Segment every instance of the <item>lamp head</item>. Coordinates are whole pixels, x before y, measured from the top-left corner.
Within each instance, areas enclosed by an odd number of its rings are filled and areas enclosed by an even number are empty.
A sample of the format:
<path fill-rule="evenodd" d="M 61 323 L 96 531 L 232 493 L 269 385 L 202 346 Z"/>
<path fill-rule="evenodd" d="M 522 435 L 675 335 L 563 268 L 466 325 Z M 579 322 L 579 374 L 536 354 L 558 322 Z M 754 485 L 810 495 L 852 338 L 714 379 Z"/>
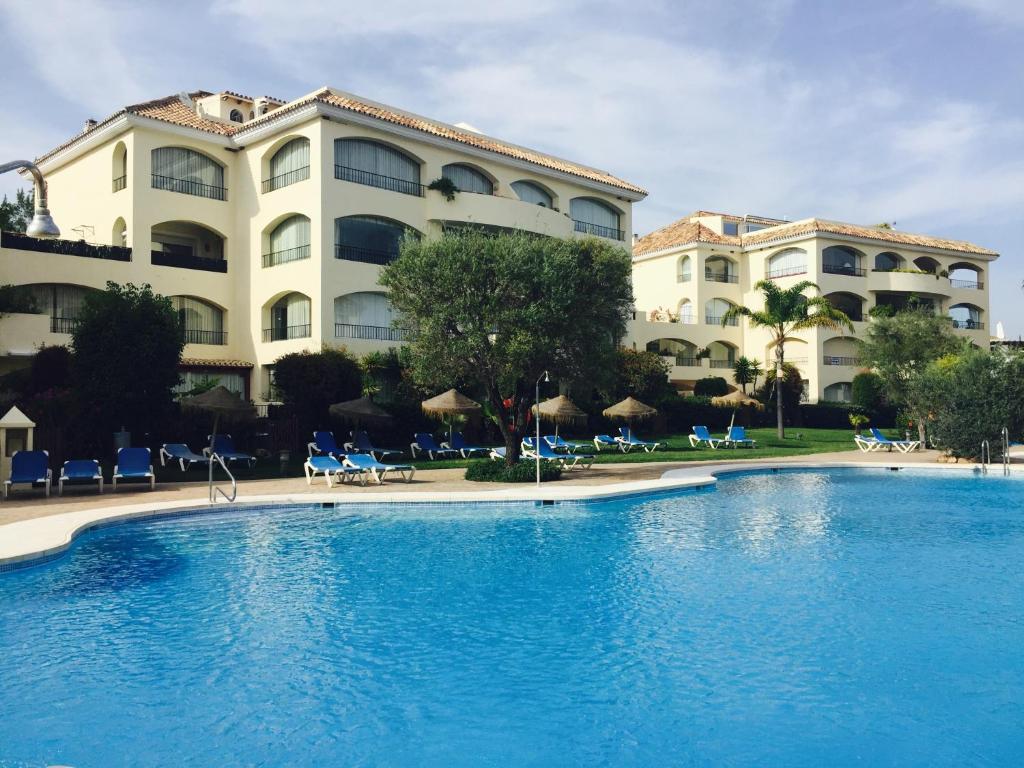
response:
<path fill-rule="evenodd" d="M 26 229 L 26 234 L 30 236 L 38 238 L 51 239 L 60 237 L 60 231 L 50 215 L 48 208 L 36 208 L 33 218 Z"/>
<path fill-rule="evenodd" d="M 549 374 L 547 370 L 546 369 L 544 373 L 543 380 L 544 382 L 548 382 L 550 381 Z"/>

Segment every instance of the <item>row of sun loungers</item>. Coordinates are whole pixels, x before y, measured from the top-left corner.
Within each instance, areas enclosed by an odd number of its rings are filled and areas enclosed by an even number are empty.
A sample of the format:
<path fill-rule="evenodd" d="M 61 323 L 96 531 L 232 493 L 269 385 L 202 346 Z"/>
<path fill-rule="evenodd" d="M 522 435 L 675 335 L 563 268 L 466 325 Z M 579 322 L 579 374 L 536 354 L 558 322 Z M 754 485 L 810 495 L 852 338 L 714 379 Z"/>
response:
<path fill-rule="evenodd" d="M 714 450 L 720 447 L 735 448 L 743 447 L 756 448 L 756 440 L 747 437 L 744 426 L 731 426 L 724 437 L 718 438 L 712 436 L 707 426 L 695 425 L 692 429 L 692 434 L 688 436 L 692 448 L 700 447 L 706 445 Z"/>
<path fill-rule="evenodd" d="M 12 486 L 26 484 L 32 486 L 40 483 L 44 488 L 46 497 L 50 495 L 52 483 L 52 471 L 49 466 L 49 453 L 44 450 L 21 451 L 14 452 L 11 461 L 11 475 L 3 484 L 3 498 L 7 499 Z M 151 489 L 155 488 L 155 477 L 148 448 L 120 448 L 117 452 L 117 457 L 111 484 L 116 492 L 118 480 L 141 480 L 149 482 Z M 64 461 L 58 480 L 58 494 L 62 496 L 64 484 L 97 484 L 101 494 L 104 484 L 100 461 L 92 459 Z"/>

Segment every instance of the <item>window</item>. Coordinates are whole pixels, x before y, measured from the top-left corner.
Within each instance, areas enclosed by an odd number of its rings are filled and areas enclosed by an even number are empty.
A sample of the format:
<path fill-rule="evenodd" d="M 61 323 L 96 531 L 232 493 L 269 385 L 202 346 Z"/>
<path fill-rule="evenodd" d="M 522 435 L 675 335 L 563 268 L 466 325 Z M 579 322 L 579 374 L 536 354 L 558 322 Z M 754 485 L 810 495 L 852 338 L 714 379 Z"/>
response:
<path fill-rule="evenodd" d="M 849 382 L 838 382 L 825 387 L 823 392 L 825 402 L 831 402 L 847 403 L 852 401 L 852 384 Z"/>
<path fill-rule="evenodd" d="M 663 356 L 675 358 L 672 364 L 682 366 L 700 366 L 700 361 L 697 355 L 697 347 L 693 344 L 682 339 L 662 338 L 647 343 L 645 350 Z"/>
<path fill-rule="evenodd" d="M 352 338 L 389 341 L 403 341 L 409 338 L 409 330 L 394 327 L 394 322 L 397 317 L 385 295 L 377 292 L 357 292 L 335 298 L 335 336 L 341 338 Z"/>
<path fill-rule="evenodd" d="M 236 109 L 231 109 L 229 116 L 229 120 L 233 122 L 240 123 L 244 122 L 244 115 L 240 110 Z"/>
<path fill-rule="evenodd" d="M 732 221 L 723 221 L 723 235 L 736 236 L 739 234 L 739 226 L 738 222 Z"/>
<path fill-rule="evenodd" d="M 269 192 L 309 178 L 310 166 L 310 144 L 308 139 L 300 137 L 287 142 L 274 153 L 269 163 L 269 178 L 263 181 L 263 192 Z"/>
<path fill-rule="evenodd" d="M 949 266 L 948 271 L 949 282 L 952 288 L 959 288 L 982 289 L 984 285 L 982 278 L 982 270 L 978 266 L 968 263 L 956 263 Z"/>
<path fill-rule="evenodd" d="M 37 310 L 50 316 L 50 331 L 54 333 L 72 333 L 78 322 L 87 295 L 96 292 L 96 289 L 68 284 L 35 284 L 28 287 L 36 303 Z"/>
<path fill-rule="evenodd" d="M 898 254 L 891 252 L 884 252 L 876 255 L 874 261 L 874 271 L 887 272 L 899 269 L 903 259 Z"/>
<path fill-rule="evenodd" d="M 127 184 L 127 150 L 124 142 L 119 142 L 115 148 L 113 156 L 112 179 L 112 191 L 117 192 L 126 188 Z"/>
<path fill-rule="evenodd" d="M 682 256 L 677 263 L 677 283 L 689 282 L 691 279 L 691 260 L 689 256 Z"/>
<path fill-rule="evenodd" d="M 310 258 L 310 219 L 304 215 L 296 214 L 279 223 L 271 232 L 269 236 L 269 251 L 263 255 L 263 266 L 268 267 L 288 262 Z"/>
<path fill-rule="evenodd" d="M 126 224 L 123 218 L 119 217 L 115 222 L 112 231 L 111 243 L 115 246 L 125 248 L 127 247 L 127 229 Z"/>
<path fill-rule="evenodd" d="M 728 344 L 716 341 L 709 344 L 707 349 L 709 353 L 709 367 L 713 368 L 726 369 L 733 368 L 735 364 L 736 348 Z"/>
<path fill-rule="evenodd" d="M 311 333 L 311 302 L 309 297 L 293 291 L 277 300 L 269 309 L 270 327 L 263 330 L 263 338 L 264 342 L 309 337 Z"/>
<path fill-rule="evenodd" d="M 335 258 L 381 265 L 389 264 L 398 256 L 401 242 L 406 233 L 416 237 L 414 231 L 399 222 L 382 217 L 363 215 L 339 218 L 335 220 Z"/>
<path fill-rule="evenodd" d="M 807 273 L 807 253 L 803 249 L 793 248 L 787 248 L 772 255 L 768 260 L 766 277 L 770 279 Z"/>
<path fill-rule="evenodd" d="M 550 208 L 554 208 L 552 196 L 547 191 L 537 184 L 529 181 L 522 180 L 514 182 L 510 185 L 513 190 L 519 198 L 522 201 Z"/>
<path fill-rule="evenodd" d="M 719 256 L 713 256 L 705 259 L 705 281 L 725 283 L 738 283 L 738 277 L 733 268 L 733 264 L 729 259 Z"/>
<path fill-rule="evenodd" d="M 751 233 L 767 228 L 768 225 L 751 223 L 747 222 L 745 226 L 745 233 Z"/>
<path fill-rule="evenodd" d="M 620 213 L 609 205 L 597 200 L 589 198 L 575 198 L 570 201 L 570 215 L 575 224 L 575 231 L 599 236 L 617 240 L 623 240 L 623 234 L 620 228 Z"/>
<path fill-rule="evenodd" d="M 949 311 L 949 315 L 952 319 L 954 328 L 962 329 L 975 330 L 981 329 L 984 327 L 981 321 L 981 310 L 976 306 L 969 304 L 957 304 L 950 307 Z"/>
<path fill-rule="evenodd" d="M 693 303 L 688 299 L 683 299 L 678 306 L 678 312 L 679 322 L 683 324 L 692 324 L 696 323 L 695 309 Z"/>
<path fill-rule="evenodd" d="M 222 386 L 244 398 L 245 390 L 246 375 L 241 373 L 219 369 L 180 370 L 181 383 L 172 389 L 178 395 L 187 395 L 198 387 L 207 387 L 211 384 Z"/>
<path fill-rule="evenodd" d="M 420 181 L 420 167 L 419 163 L 399 150 L 378 142 L 362 139 L 337 139 L 335 143 L 335 178 L 410 195 L 423 196 L 423 191 Z"/>
<path fill-rule="evenodd" d="M 824 249 L 822 253 L 822 269 L 824 273 L 854 276 L 864 276 L 864 271 L 860 268 L 861 260 L 861 254 L 856 250 L 843 246 L 831 246 Z"/>
<path fill-rule="evenodd" d="M 705 323 L 711 325 L 721 325 L 725 315 L 733 305 L 724 299 L 716 298 L 706 302 L 705 307 Z M 730 326 L 737 326 L 737 318 L 731 318 L 726 324 Z"/>
<path fill-rule="evenodd" d="M 163 147 L 152 150 L 151 156 L 152 166 L 152 188 L 221 200 L 226 200 L 223 167 L 208 157 L 193 150 L 177 147 Z"/>
<path fill-rule="evenodd" d="M 173 296 L 171 299 L 172 305 L 177 312 L 185 332 L 185 342 L 195 344 L 207 344 L 222 345 L 227 343 L 227 336 L 224 330 L 224 313 L 220 308 L 199 299 L 183 296 Z"/>
<path fill-rule="evenodd" d="M 478 170 L 470 166 L 462 164 L 449 164 L 442 167 L 442 176 L 452 182 L 460 191 L 480 194 L 493 195 L 494 191 L 494 184 L 488 177 Z"/>
<path fill-rule="evenodd" d="M 154 226 L 151 231 L 151 263 L 155 265 L 176 267 L 209 271 L 227 272 L 227 263 L 224 257 L 224 240 L 220 235 L 204 227 L 185 221 L 168 221 Z"/>
<path fill-rule="evenodd" d="M 843 312 L 853 321 L 859 321 L 863 320 L 862 308 L 864 300 L 859 296 L 847 293 L 833 293 L 825 296 L 826 300 L 835 308 Z"/>

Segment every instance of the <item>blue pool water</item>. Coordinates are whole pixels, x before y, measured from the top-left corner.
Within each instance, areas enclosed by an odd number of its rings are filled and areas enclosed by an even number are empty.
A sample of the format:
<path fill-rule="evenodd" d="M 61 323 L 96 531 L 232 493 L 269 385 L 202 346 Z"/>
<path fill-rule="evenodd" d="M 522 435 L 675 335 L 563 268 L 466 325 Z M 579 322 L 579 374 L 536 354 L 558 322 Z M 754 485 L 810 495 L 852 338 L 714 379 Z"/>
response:
<path fill-rule="evenodd" d="M 1012 479 L 863 471 L 747 475 L 723 481 L 716 489 L 588 505 L 330 509 L 304 507 L 129 524 L 89 533 L 60 561 L 0 575 L 0 766 L 422 765 L 426 766 L 709 765 L 1020 765 L 1024 749 L 1024 482 Z"/>

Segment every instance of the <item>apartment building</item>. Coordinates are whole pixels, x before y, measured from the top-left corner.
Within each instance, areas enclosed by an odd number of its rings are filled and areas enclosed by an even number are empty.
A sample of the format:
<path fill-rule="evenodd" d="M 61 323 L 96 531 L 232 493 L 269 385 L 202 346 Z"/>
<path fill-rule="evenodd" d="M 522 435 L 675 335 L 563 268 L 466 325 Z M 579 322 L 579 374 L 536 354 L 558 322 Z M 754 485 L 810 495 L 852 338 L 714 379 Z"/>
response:
<path fill-rule="evenodd" d="M 773 280 L 783 288 L 805 279 L 817 284 L 822 295 L 851 318 L 855 330 L 843 333 L 820 329 L 803 332 L 786 346 L 786 359 L 801 370 L 808 400 L 845 402 L 850 400 L 852 379 L 861 369 L 855 338 L 866 330 L 874 306 L 903 307 L 913 298 L 951 317 L 954 330 L 985 349 L 988 344 L 988 269 L 999 254 L 971 243 L 880 228 L 816 219 L 793 221 L 698 211 L 635 241 L 633 251 L 633 278 L 637 309 L 628 340 L 636 348 L 661 352 L 671 365 L 670 378 L 680 391 L 691 390 L 697 378 L 720 375 L 732 383 L 732 364 L 740 354 L 770 367 L 775 357 L 769 334 L 741 320 L 722 327 L 722 318 L 731 305 L 762 306 L 761 294 L 752 287 L 760 280 Z"/>
<path fill-rule="evenodd" d="M 284 353 L 342 345 L 359 354 L 400 344 L 405 332 L 392 326 L 392 311 L 377 281 L 382 267 L 395 259 L 402 236 L 434 237 L 450 227 L 477 226 L 500 230 L 515 229 L 563 237 L 595 235 L 628 245 L 632 204 L 646 197 L 644 190 L 609 173 L 485 136 L 470 127 L 445 124 L 327 87 L 292 101 L 200 90 L 123 108 L 101 121 L 88 121 L 81 133 L 36 160 L 48 183 L 50 209 L 65 239 L 51 242 L 7 233 L 0 234 L 0 282 L 31 286 L 44 315 L 11 315 L 0 321 L 0 367 L 21 366 L 41 345 L 67 344 L 85 295 L 112 282 L 150 283 L 157 292 L 171 297 L 185 323 L 186 343 L 182 368 L 187 384 L 207 375 L 257 401 L 269 393 L 273 364 Z M 460 190 L 451 201 L 428 186 L 444 177 Z"/>

